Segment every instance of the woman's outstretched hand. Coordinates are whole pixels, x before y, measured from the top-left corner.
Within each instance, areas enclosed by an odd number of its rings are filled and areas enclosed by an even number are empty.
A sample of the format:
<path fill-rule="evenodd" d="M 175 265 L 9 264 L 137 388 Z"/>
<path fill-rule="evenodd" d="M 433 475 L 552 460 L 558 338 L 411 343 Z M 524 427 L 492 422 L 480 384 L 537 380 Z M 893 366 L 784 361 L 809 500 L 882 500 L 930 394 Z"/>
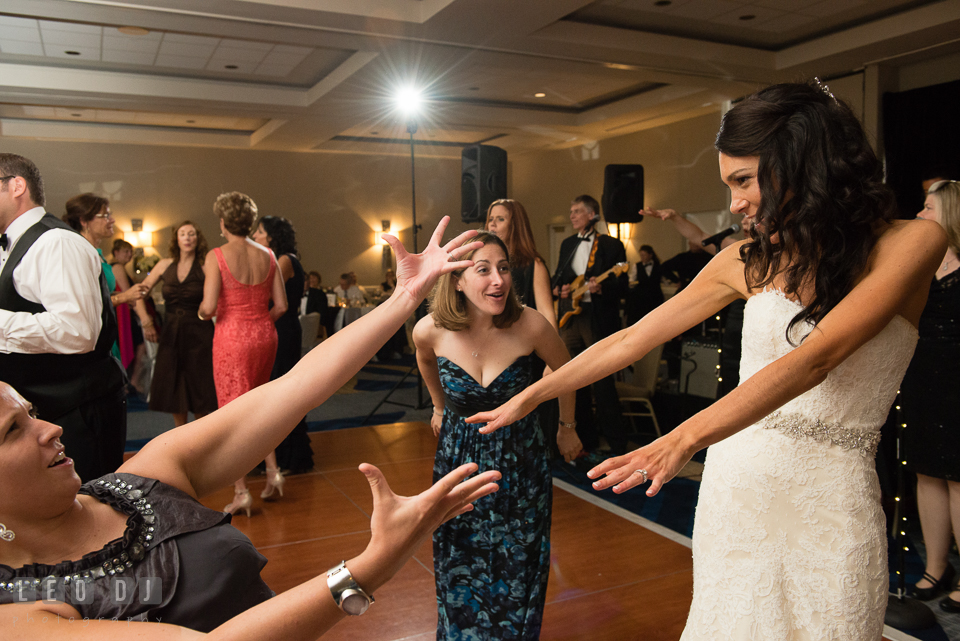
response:
<path fill-rule="evenodd" d="M 592 484 L 594 489 L 603 490 L 612 487 L 615 493 L 620 494 L 636 486 L 645 484 L 649 479 L 650 485 L 646 492 L 646 496 L 653 497 L 658 493 L 662 486 L 674 477 L 690 459 L 694 452 L 688 451 L 677 443 L 670 433 L 646 446 L 622 456 L 614 457 L 606 460 L 589 471 L 587 475 L 592 479 L 599 479 Z"/>
<path fill-rule="evenodd" d="M 481 247 L 483 243 L 477 242 L 461 246 L 466 240 L 479 233 L 475 230 L 468 230 L 441 247 L 439 243 L 450 220 L 449 216 L 444 215 L 423 252 L 419 254 L 409 254 L 397 238 L 388 234 L 382 234 L 382 238 L 393 248 L 397 262 L 397 290 L 404 289 L 419 302 L 426 297 L 440 275 L 459 269 L 471 266 L 474 261 L 457 259 L 472 250 Z"/>
<path fill-rule="evenodd" d="M 450 519 L 473 509 L 473 502 L 498 490 L 496 482 L 502 477 L 498 471 L 490 471 L 471 477 L 479 468 L 475 463 L 465 464 L 452 471 L 431 487 L 418 495 L 411 497 L 398 496 L 392 491 L 380 470 L 372 465 L 364 463 L 360 467 L 370 484 L 373 497 L 373 512 L 371 522 L 371 539 L 366 551 L 374 554 L 384 582 L 401 568 L 438 526 Z"/>
<path fill-rule="evenodd" d="M 531 402 L 525 400 L 527 394 L 521 393 L 494 410 L 478 413 L 466 419 L 465 423 L 472 424 L 485 423 L 478 431 L 482 434 L 489 434 L 504 426 L 512 424 L 529 414 L 537 406 Z"/>

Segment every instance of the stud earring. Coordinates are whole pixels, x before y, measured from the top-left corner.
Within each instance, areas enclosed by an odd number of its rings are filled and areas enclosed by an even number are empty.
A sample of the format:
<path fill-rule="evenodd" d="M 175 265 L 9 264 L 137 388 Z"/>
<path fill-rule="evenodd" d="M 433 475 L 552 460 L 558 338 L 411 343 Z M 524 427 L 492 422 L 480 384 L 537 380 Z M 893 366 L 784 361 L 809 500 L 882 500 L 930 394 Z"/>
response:
<path fill-rule="evenodd" d="M 1 522 L 0 525 L 0 539 L 7 541 L 11 541 L 15 538 L 15 534 L 12 530 L 8 530 Z"/>

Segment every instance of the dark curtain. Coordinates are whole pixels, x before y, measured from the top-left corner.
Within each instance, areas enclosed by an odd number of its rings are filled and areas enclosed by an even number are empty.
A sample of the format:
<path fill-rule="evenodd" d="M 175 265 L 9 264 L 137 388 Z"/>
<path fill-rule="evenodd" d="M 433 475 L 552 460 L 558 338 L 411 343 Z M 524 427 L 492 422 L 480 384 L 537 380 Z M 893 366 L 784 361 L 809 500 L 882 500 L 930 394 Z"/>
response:
<path fill-rule="evenodd" d="M 896 194 L 901 217 L 911 219 L 921 210 L 925 196 L 921 187 L 921 181 L 932 176 L 926 175 L 932 170 L 950 167 L 956 168 L 960 159 L 960 120 L 957 108 L 960 103 L 960 80 L 897 93 L 886 93 L 883 98 L 884 144 L 888 184 Z M 960 179 L 956 174 L 950 179 Z"/>

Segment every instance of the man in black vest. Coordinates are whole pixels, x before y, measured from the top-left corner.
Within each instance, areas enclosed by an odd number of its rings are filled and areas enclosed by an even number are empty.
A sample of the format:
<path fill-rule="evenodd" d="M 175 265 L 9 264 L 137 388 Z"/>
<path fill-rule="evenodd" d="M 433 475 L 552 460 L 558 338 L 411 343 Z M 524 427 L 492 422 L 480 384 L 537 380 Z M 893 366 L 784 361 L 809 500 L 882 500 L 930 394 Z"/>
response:
<path fill-rule="evenodd" d="M 575 356 L 594 343 L 620 330 L 620 302 L 628 287 L 626 272 L 619 276 L 612 274 L 599 283 L 596 279 L 619 263 L 626 261 L 625 247 L 618 239 L 597 233 L 596 226 L 600 221 L 600 204 L 589 195 L 581 195 L 572 202 L 570 216 L 576 234 L 563 240 L 560 248 L 558 266 L 554 279 L 554 295 L 560 298 L 558 318 L 562 319 L 570 307 L 572 282 L 581 274 L 589 290 L 580 301 L 581 312 L 569 318 L 559 331 L 571 355 Z M 592 419 L 590 387 L 577 390 L 576 417 L 579 435 L 586 449 L 595 449 L 599 443 L 599 437 L 601 430 L 614 454 L 626 453 L 627 437 L 623 416 L 613 377 L 608 376 L 592 384 L 597 406 L 597 427 Z"/>
<path fill-rule="evenodd" d="M 33 162 L 18 155 L 0 153 L 0 338 L 0 380 L 9 383 L 32 404 L 39 417 L 63 427 L 61 439 L 66 455 L 74 460 L 75 471 L 84 482 L 114 471 L 121 465 L 126 435 L 125 375 L 119 363 L 109 353 L 117 334 L 116 320 L 98 254 L 87 240 L 44 210 L 43 179 Z"/>

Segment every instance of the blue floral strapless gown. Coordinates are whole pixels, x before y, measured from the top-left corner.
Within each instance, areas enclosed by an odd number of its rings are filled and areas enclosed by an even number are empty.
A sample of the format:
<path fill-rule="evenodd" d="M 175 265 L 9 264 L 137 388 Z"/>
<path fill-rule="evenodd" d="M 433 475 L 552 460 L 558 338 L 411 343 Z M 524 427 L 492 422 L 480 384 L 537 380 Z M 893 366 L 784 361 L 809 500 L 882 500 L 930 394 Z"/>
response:
<path fill-rule="evenodd" d="M 500 491 L 476 501 L 474 510 L 443 524 L 434 535 L 434 559 L 439 615 L 436 639 L 454 641 L 539 639 L 549 571 L 552 489 L 548 452 L 536 412 L 489 435 L 478 434 L 478 426 L 465 424 L 464 419 L 478 412 L 496 408 L 527 387 L 532 379 L 531 366 L 535 359 L 530 355 L 520 357 L 485 388 L 456 364 L 444 357 L 437 358 L 446 407 L 434 467 L 434 481 L 466 462 L 477 462 L 481 471 L 495 469 L 501 471 Z"/>

